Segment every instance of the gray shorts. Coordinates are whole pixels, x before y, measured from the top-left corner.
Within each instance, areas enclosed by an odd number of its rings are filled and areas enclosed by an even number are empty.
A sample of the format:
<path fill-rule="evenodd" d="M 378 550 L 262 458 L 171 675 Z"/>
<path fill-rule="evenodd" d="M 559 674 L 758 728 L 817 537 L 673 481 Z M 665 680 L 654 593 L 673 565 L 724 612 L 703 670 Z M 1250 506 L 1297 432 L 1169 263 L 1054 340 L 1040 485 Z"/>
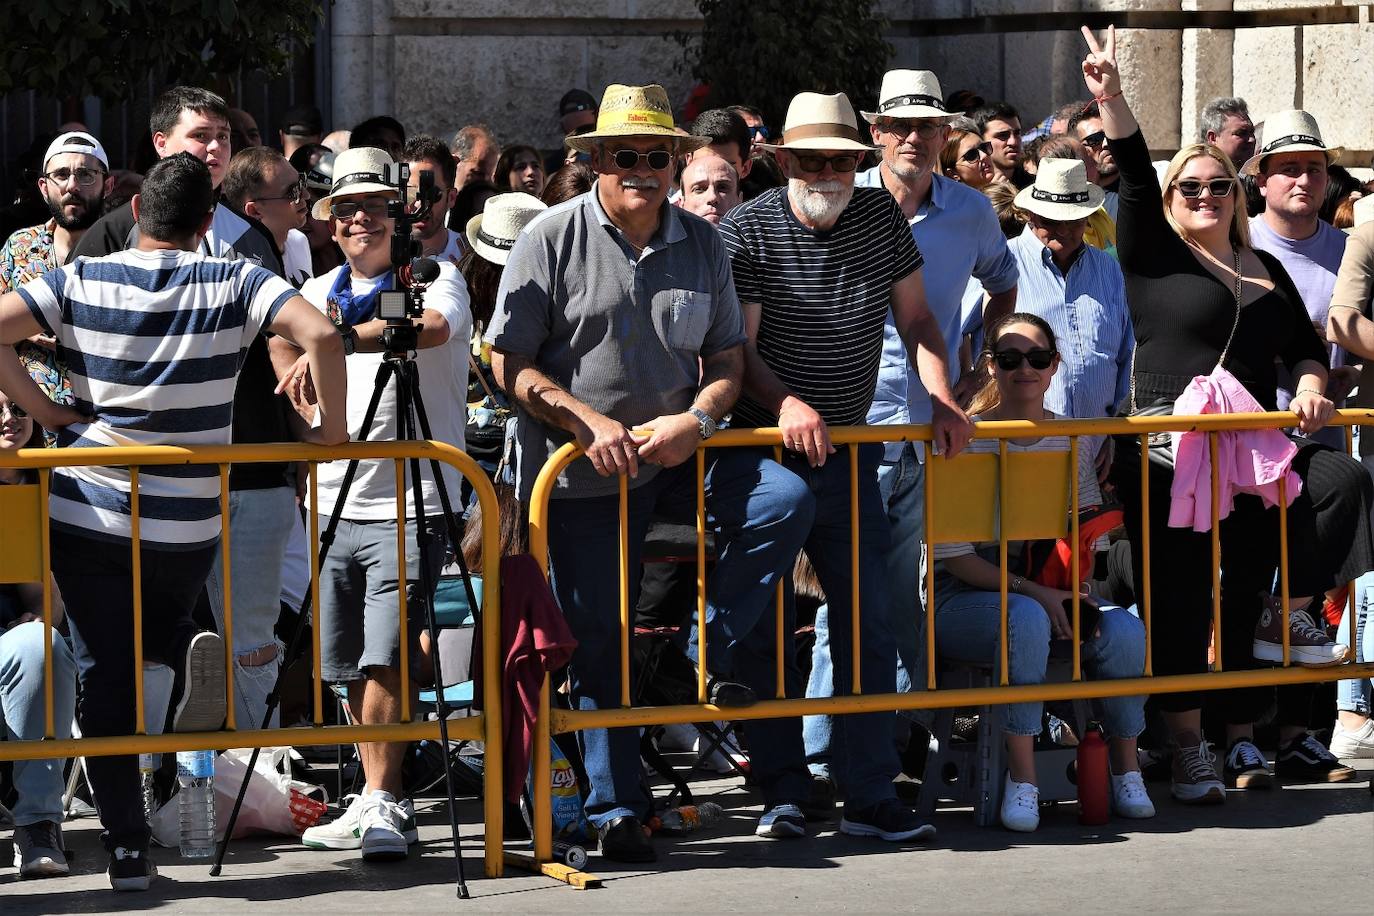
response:
<path fill-rule="evenodd" d="M 323 680 L 337 683 L 361 679 L 370 666 L 400 668 L 400 649 L 396 521 L 352 521 L 340 519 L 335 538 L 320 571 L 319 613 L 321 668 Z M 420 632 L 426 620 L 414 519 L 406 522 L 406 602 L 411 671 L 415 670 Z M 444 562 L 445 540 L 441 519 L 432 519 L 427 523 L 432 536 L 425 560 L 432 584 L 436 583 Z M 320 525 L 322 531 L 327 519 L 321 516 Z"/>

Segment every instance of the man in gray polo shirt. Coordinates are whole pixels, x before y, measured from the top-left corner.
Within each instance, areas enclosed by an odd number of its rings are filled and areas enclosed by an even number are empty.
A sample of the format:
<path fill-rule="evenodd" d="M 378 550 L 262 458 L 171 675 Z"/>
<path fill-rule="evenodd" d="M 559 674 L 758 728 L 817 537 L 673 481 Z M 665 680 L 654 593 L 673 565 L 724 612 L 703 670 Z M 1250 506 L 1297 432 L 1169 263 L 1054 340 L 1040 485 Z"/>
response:
<path fill-rule="evenodd" d="M 559 479 L 549 507 L 549 556 L 553 589 L 579 643 L 569 668 L 572 699 L 579 710 L 620 706 L 617 566 L 619 527 L 617 475 L 629 474 L 629 569 L 637 569 L 651 513 L 690 517 L 696 508 L 694 451 L 733 406 L 741 385 L 745 333 L 724 244 L 710 223 L 667 204 L 674 156 L 695 149 L 706 139 L 675 136 L 667 96 L 661 87 L 610 86 L 602 102 L 595 131 L 570 140 L 590 154 L 599 178 L 591 192 L 543 213 L 516 242 L 504 272 L 488 340 L 492 344 L 494 375 L 518 405 L 521 454 L 518 481 L 523 500 L 549 455 L 566 441 L 577 440 L 590 461 L 577 461 Z M 707 453 L 706 502 L 709 523 L 717 530 L 718 562 L 708 586 L 708 699 L 720 705 L 749 705 L 755 694 L 731 679 L 735 649 L 773 625 L 764 623 L 777 582 L 790 567 L 810 524 L 813 502 L 803 482 L 755 450 L 719 449 Z M 641 787 L 637 728 L 581 731 L 580 736 L 591 790 L 585 809 L 600 831 L 603 857 L 642 863 L 657 858 L 641 827 L 651 806 Z"/>

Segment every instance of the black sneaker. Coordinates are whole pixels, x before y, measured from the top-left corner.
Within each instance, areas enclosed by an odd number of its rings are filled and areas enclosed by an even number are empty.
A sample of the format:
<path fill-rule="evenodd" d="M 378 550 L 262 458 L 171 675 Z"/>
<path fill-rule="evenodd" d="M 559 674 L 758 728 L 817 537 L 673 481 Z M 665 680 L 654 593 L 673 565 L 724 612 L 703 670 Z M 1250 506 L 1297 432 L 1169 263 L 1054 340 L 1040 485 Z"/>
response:
<path fill-rule="evenodd" d="M 1228 787 L 1240 789 L 1269 789 L 1273 783 L 1273 775 L 1263 754 L 1250 739 L 1238 739 L 1231 744 L 1225 758 L 1224 773 L 1225 782 Z"/>
<path fill-rule="evenodd" d="M 756 703 L 757 697 L 753 689 L 743 684 L 718 677 L 710 676 L 707 683 L 707 699 L 709 703 L 722 708 L 739 708 L 752 706 Z"/>
<path fill-rule="evenodd" d="M 196 634 L 188 646 L 184 663 L 184 687 L 173 721 L 173 731 L 179 733 L 213 731 L 220 729 L 226 717 L 226 678 L 224 641 L 218 634 L 206 631 Z"/>
<path fill-rule="evenodd" d="M 895 798 L 890 798 L 863 809 L 856 809 L 846 804 L 839 831 L 849 835 L 875 837 L 892 842 L 930 839 L 936 832 L 934 825 L 924 822 L 915 811 Z"/>
<path fill-rule="evenodd" d="M 650 863 L 657 860 L 656 853 L 639 820 L 630 814 L 618 817 L 603 825 L 599 830 L 600 854 L 602 858 L 614 861 L 629 863 Z"/>
<path fill-rule="evenodd" d="M 1344 765 L 1311 734 L 1303 734 L 1283 746 L 1280 750 L 1276 765 L 1278 776 L 1285 781 L 1296 782 L 1346 782 L 1355 778 L 1357 772 L 1352 768 Z"/>
<path fill-rule="evenodd" d="M 836 783 L 828 776 L 812 774 L 808 797 L 800 807 L 808 821 L 824 821 L 830 819 L 833 815 L 837 797 Z"/>
<path fill-rule="evenodd" d="M 146 891 L 157 874 L 156 864 L 148 857 L 147 850 L 130 850 L 118 846 L 110 855 L 108 873 L 112 888 L 116 891 Z"/>

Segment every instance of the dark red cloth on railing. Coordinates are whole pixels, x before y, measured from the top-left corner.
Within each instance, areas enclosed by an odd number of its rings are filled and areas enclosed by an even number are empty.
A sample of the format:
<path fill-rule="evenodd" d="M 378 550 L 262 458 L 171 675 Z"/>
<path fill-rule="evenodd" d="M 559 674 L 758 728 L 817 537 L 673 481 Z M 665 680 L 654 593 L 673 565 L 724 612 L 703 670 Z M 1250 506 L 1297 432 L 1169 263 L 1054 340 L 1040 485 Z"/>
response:
<path fill-rule="evenodd" d="M 540 692 L 545 674 L 564 666 L 572 656 L 576 643 L 541 569 L 532 556 L 523 554 L 502 558 L 500 566 L 502 638 L 502 739 L 506 801 L 517 802 L 524 785 L 531 757 Z M 475 705 L 479 705 L 482 692 L 482 654 L 480 644 L 474 662 Z"/>

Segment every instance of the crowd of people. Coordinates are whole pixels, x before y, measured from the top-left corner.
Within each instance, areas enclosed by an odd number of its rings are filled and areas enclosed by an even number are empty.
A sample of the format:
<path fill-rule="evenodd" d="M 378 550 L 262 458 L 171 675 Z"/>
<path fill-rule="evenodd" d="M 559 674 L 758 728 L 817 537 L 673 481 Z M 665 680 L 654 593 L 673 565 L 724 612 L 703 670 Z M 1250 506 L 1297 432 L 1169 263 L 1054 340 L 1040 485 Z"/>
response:
<path fill-rule="evenodd" d="M 1065 607 L 1082 582 L 1050 583 L 1033 568 L 1034 544 L 1013 544 L 1003 633 L 998 543 L 925 543 L 926 463 L 999 448 L 973 435 L 976 420 L 1087 418 L 1143 413 L 1293 410 L 1292 431 L 1232 434 L 1221 520 L 1220 630 L 1213 633 L 1210 517 L 1181 440 L 1143 460 L 1137 438 L 1083 438 L 1075 480 L 1083 510 L 1117 509 L 1121 523 L 1093 543 L 1092 623 L 1081 633 L 1083 667 L 1092 679 L 1140 677 L 1147 643 L 1136 596 L 1151 595 L 1154 675 L 1201 674 L 1219 653 L 1229 670 L 1374 659 L 1367 604 L 1374 595 L 1374 443 L 1352 458 L 1329 421 L 1342 404 L 1374 404 L 1374 221 L 1310 113 L 1284 110 L 1255 123 L 1242 99 L 1218 99 L 1204 109 L 1197 140 L 1158 164 L 1123 95 L 1112 29 L 1101 42 L 1085 28 L 1084 97 L 1028 129 L 1012 105 L 943 89 L 932 71 L 889 70 L 869 112 L 840 93 L 799 92 L 779 130 L 746 104 L 700 112 L 683 127 L 659 85 L 569 91 L 556 106 L 564 147 L 549 153 L 466 124 L 446 143 L 382 115 L 330 134 L 312 107 L 291 108 L 272 148 L 251 116 L 202 88 L 172 87 L 152 107 L 147 161 L 121 173 L 84 125 L 62 125 L 0 234 L 0 373 L 0 448 L 394 439 L 404 430 L 394 381 L 363 428 L 390 339 L 376 304 L 408 268 L 392 261 L 397 217 L 409 218 L 417 254 L 438 264 L 414 323 L 414 355 L 433 439 L 476 450 L 504 412 L 490 471 L 513 485 L 502 526 L 514 551 L 537 473 L 570 440 L 586 453 L 557 478 L 548 510 L 550 586 L 577 643 L 565 675 L 572 709 L 621 705 L 617 559 L 621 543 L 618 476 L 628 475 L 629 568 L 640 569 L 651 524 L 695 517 L 697 448 L 720 428 L 779 427 L 784 449 L 707 449 L 704 500 L 714 544 L 703 635 L 684 618 L 679 635 L 722 715 L 772 695 L 779 666 L 788 696 L 878 695 L 924 689 L 926 599 L 931 597 L 940 662 L 999 668 L 1004 648 L 1010 684 L 1045 682 L 1052 645 L 1075 637 Z M 41 585 L 0 586 L 0 713 L 8 740 L 42 738 L 44 643 L 52 646 L 57 737 L 219 729 L 232 702 L 239 728 L 259 726 L 283 662 L 277 620 L 305 596 L 306 514 L 339 515 L 314 614 L 324 679 L 346 686 L 350 720 L 370 726 L 400 720 L 402 652 L 419 672 L 425 591 L 456 546 L 416 535 L 445 529 L 442 493 L 461 492 L 456 472 L 425 473 L 398 520 L 394 462 L 319 463 L 311 502 L 301 469 L 289 463 L 235 464 L 228 479 L 231 570 L 221 566 L 217 468 L 149 467 L 138 474 L 141 564 L 133 560 L 129 469 L 62 466 L 49 479 L 55 631 L 44 632 Z M 1369 680 L 1341 681 L 1330 741 L 1318 740 L 1311 684 L 1101 700 L 1097 719 L 1109 744 L 1111 808 L 1122 818 L 1153 817 L 1140 744 L 1154 718 L 1174 800 L 1195 805 L 1282 781 L 1347 781 L 1356 775 L 1340 758 L 1374 757 Z M 762 838 L 794 839 L 841 804 L 840 831 L 892 842 L 926 841 L 936 832 L 893 783 L 929 720 L 872 713 L 750 720 L 744 731 Z M 643 863 L 657 858 L 637 728 L 579 731 L 586 811 L 605 859 Z M 305 831 L 303 845 L 394 861 L 417 842 L 413 804 L 402 787 L 403 743 L 361 743 L 363 786 L 335 820 Z M 115 890 L 145 890 L 156 875 L 134 757 L 86 759 Z M 13 764 L 15 863 L 23 878 L 65 874 L 62 759 Z M 1041 818 L 1034 752 L 1054 709 L 1021 702 L 1005 708 L 1001 823 L 1033 831 Z M 775 633 L 797 630 L 790 585 L 799 553 L 811 562 L 822 598 L 807 678 Z M 140 570 L 146 664 L 170 671 L 171 695 L 134 723 L 132 584 Z M 930 423 L 933 440 L 835 448 L 832 428 Z M 235 697 L 224 698 L 225 577 L 230 582 Z M 1006 453 L 1070 451 L 1065 435 L 1010 440 Z M 1288 565 L 1281 569 L 1275 480 L 1287 480 Z M 1275 766 L 1257 742 L 1257 724 L 1277 725 Z M 395 608 L 404 581 L 411 644 L 402 644 Z M 0 484 L 32 483 L 31 475 L 0 467 Z M 1348 606 L 1360 614 L 1355 646 L 1341 617 Z M 934 564 L 935 595 L 923 595 L 925 564 Z M 409 188 L 392 183 L 396 164 L 409 166 Z"/>

